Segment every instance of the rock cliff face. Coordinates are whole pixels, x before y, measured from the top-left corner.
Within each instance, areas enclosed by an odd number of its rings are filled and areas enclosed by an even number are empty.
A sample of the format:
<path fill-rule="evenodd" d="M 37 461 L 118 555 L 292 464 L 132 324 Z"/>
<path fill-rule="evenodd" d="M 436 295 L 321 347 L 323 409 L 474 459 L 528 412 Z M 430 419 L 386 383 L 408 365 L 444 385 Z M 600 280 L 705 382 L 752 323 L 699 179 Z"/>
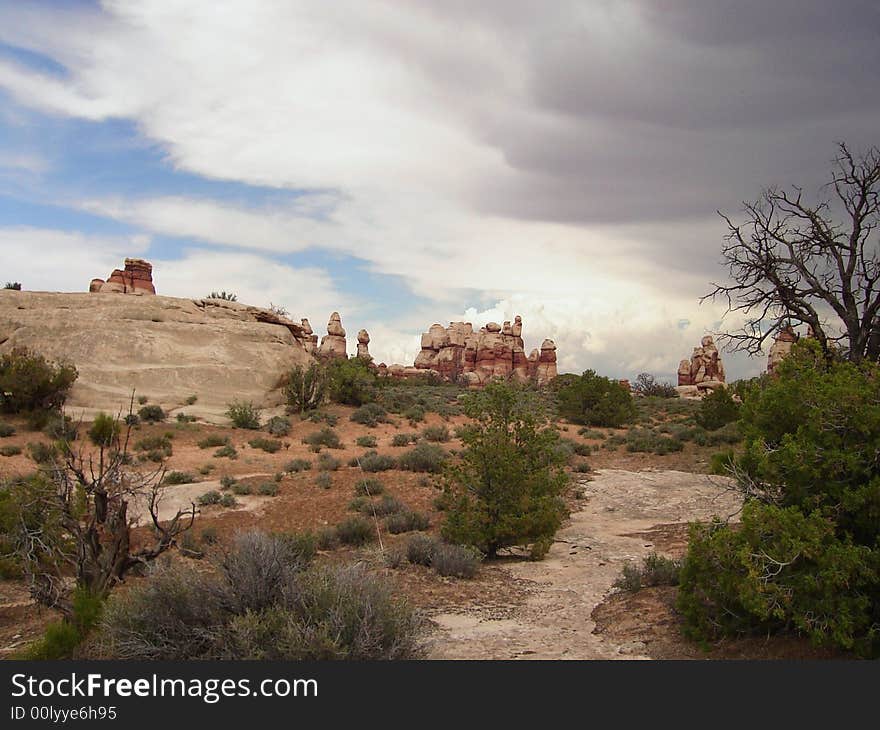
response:
<path fill-rule="evenodd" d="M 706 334 L 701 341 L 701 346 L 694 349 L 690 360 L 681 360 L 678 371 L 678 385 L 684 387 L 695 386 L 703 390 L 724 387 L 725 381 L 725 375 L 724 366 L 712 336 Z"/>
<path fill-rule="evenodd" d="M 125 258 L 123 270 L 118 269 L 114 270 L 106 281 L 97 278 L 90 281 L 89 293 L 117 293 L 147 295 L 156 295 L 152 279 L 152 265 L 146 261 L 141 259 Z"/>
<path fill-rule="evenodd" d="M 265 407 L 280 404 L 280 395 L 274 390 L 280 376 L 290 368 L 314 362 L 306 348 L 308 336 L 301 325 L 262 309 L 228 301 L 209 299 L 190 300 L 158 296 L 121 297 L 85 294 L 0 291 L 0 353 L 21 345 L 38 351 L 50 359 L 71 361 L 80 371 L 67 405 L 74 411 L 99 409 L 114 413 L 127 408 L 132 389 L 168 410 L 182 407 L 186 398 L 196 394 L 198 401 L 184 411 L 223 423 L 227 404 L 235 399 L 248 400 Z"/>
<path fill-rule="evenodd" d="M 447 328 L 435 323 L 421 337 L 421 350 L 414 363 L 415 370 L 433 372 L 443 379 L 460 381 L 475 386 L 482 385 L 495 378 L 512 379 L 524 382 L 534 378 L 541 385 L 556 377 L 556 347 L 552 340 L 544 340 L 542 346 L 526 356 L 522 336 L 522 319 L 517 315 L 513 323 L 506 321 L 501 325 L 492 321 L 475 333 L 471 323 L 453 321 Z M 392 375 L 406 376 L 406 368 L 391 366 L 387 371 Z"/>

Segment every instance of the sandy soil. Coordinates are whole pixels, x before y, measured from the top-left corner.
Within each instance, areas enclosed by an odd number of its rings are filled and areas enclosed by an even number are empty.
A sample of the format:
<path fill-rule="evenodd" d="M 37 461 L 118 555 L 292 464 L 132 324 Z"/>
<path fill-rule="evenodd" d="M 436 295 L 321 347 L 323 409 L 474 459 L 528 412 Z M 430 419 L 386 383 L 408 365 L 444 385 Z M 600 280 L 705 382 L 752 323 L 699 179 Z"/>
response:
<path fill-rule="evenodd" d="M 646 537 L 658 524 L 710 519 L 714 513 L 725 516 L 737 512 L 739 500 L 724 479 L 676 471 L 634 472 L 608 469 L 599 471 L 593 480 L 580 483 L 585 499 L 561 531 L 544 562 L 512 562 L 504 568 L 514 580 L 530 582 L 529 596 L 507 617 L 499 618 L 477 602 L 454 611 L 439 611 L 432 617 L 439 627 L 432 654 L 434 658 L 504 659 L 521 658 L 544 659 L 606 659 L 647 657 L 645 642 L 630 640 L 620 642 L 614 634 L 597 633 L 593 612 L 609 594 L 626 561 L 635 561 L 660 548 Z"/>

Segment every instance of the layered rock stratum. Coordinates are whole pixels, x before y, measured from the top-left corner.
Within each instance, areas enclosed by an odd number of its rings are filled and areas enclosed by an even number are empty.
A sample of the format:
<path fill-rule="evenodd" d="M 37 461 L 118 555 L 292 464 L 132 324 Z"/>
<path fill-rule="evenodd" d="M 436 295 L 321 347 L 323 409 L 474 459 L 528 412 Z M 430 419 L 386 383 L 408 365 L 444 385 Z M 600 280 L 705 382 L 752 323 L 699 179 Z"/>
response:
<path fill-rule="evenodd" d="M 127 408 L 133 390 L 168 410 L 183 409 L 188 413 L 221 422 L 228 403 L 238 398 L 267 408 L 280 403 L 281 396 L 275 388 L 281 375 L 292 367 L 314 362 L 307 349 L 311 339 L 302 325 L 264 309 L 218 299 L 184 299 L 161 296 L 120 296 L 114 293 L 52 293 L 0 290 L 0 354 L 17 347 L 28 347 L 53 360 L 63 360 L 74 363 L 80 373 L 67 404 L 72 409 L 116 411 Z M 198 397 L 194 405 L 183 405 L 192 394 Z"/>

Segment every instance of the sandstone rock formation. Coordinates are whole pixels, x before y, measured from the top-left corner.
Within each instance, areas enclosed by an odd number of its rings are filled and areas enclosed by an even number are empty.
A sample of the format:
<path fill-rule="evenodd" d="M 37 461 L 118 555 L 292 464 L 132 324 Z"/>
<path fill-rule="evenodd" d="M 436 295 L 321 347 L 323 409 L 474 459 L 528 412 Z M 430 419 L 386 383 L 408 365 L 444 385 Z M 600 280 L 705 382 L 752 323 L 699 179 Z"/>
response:
<path fill-rule="evenodd" d="M 541 385 L 556 377 L 556 345 L 550 340 L 545 340 L 541 347 L 527 357 L 524 349 L 521 317 L 516 316 L 514 322 L 506 321 L 501 325 L 492 321 L 475 333 L 471 323 L 453 322 L 447 327 L 437 324 L 432 325 L 427 332 L 422 335 L 421 350 L 414 363 L 414 367 L 422 372 L 429 371 L 435 372 L 443 379 L 463 382 L 475 386 L 485 384 L 494 378 L 513 379 L 523 382 L 534 378 Z M 393 372 L 388 368 L 389 375 L 398 376 L 402 372 L 399 368 Z"/>
<path fill-rule="evenodd" d="M 123 270 L 115 269 L 106 281 L 97 278 L 90 281 L 89 293 L 119 293 L 145 295 L 155 295 L 156 291 L 152 281 L 152 264 L 142 259 L 125 258 Z"/>
<path fill-rule="evenodd" d="M 791 326 L 787 325 L 781 329 L 777 334 L 774 342 L 769 351 L 767 367 L 767 372 L 772 374 L 785 357 L 789 355 L 793 346 L 798 340 L 798 336 Z"/>
<path fill-rule="evenodd" d="M 238 398 L 267 408 L 283 401 L 275 388 L 281 375 L 296 365 L 308 366 L 314 360 L 305 349 L 303 327 L 264 310 L 224 300 L 189 300 L 161 296 L 111 297 L 77 294 L 0 291 L 0 354 L 20 346 L 34 349 L 50 359 L 71 361 L 80 371 L 67 406 L 75 417 L 82 411 L 127 412 L 132 389 L 168 410 L 182 406 L 188 396 L 198 395 L 197 402 L 184 411 L 222 424 L 228 420 L 222 415 L 230 402 Z"/>
<path fill-rule="evenodd" d="M 370 337 L 368 333 L 365 329 L 361 329 L 358 333 L 357 338 L 358 342 L 357 347 L 357 357 L 361 358 L 365 360 L 372 361 L 372 358 L 369 352 L 369 347 Z"/>
<path fill-rule="evenodd" d="M 318 356 L 323 359 L 347 358 L 347 352 L 346 333 L 341 323 L 341 319 L 338 312 L 333 312 L 328 323 L 327 330 L 327 334 L 322 338 L 320 347 L 318 350 Z"/>
<path fill-rule="evenodd" d="M 301 325 L 303 333 L 303 343 L 308 353 L 313 354 L 318 350 L 318 336 L 314 332 L 307 318 L 301 318 Z"/>
<path fill-rule="evenodd" d="M 701 389 L 712 389 L 724 386 L 725 380 L 724 366 L 712 336 L 706 334 L 701 341 L 701 346 L 694 349 L 690 360 L 681 360 L 678 370 L 678 386 L 696 386 Z"/>

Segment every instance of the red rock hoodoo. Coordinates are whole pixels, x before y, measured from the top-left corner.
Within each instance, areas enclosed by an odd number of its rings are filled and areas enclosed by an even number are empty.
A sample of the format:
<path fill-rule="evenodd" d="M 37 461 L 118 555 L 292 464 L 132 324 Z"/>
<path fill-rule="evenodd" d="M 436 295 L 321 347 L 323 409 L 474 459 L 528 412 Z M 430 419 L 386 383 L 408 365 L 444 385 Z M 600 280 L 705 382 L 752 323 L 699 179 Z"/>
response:
<path fill-rule="evenodd" d="M 89 293 L 118 293 L 142 295 L 155 295 L 156 291 L 152 279 L 152 264 L 142 259 L 125 258 L 123 270 L 115 269 L 106 281 L 96 278 L 90 282 Z"/>

